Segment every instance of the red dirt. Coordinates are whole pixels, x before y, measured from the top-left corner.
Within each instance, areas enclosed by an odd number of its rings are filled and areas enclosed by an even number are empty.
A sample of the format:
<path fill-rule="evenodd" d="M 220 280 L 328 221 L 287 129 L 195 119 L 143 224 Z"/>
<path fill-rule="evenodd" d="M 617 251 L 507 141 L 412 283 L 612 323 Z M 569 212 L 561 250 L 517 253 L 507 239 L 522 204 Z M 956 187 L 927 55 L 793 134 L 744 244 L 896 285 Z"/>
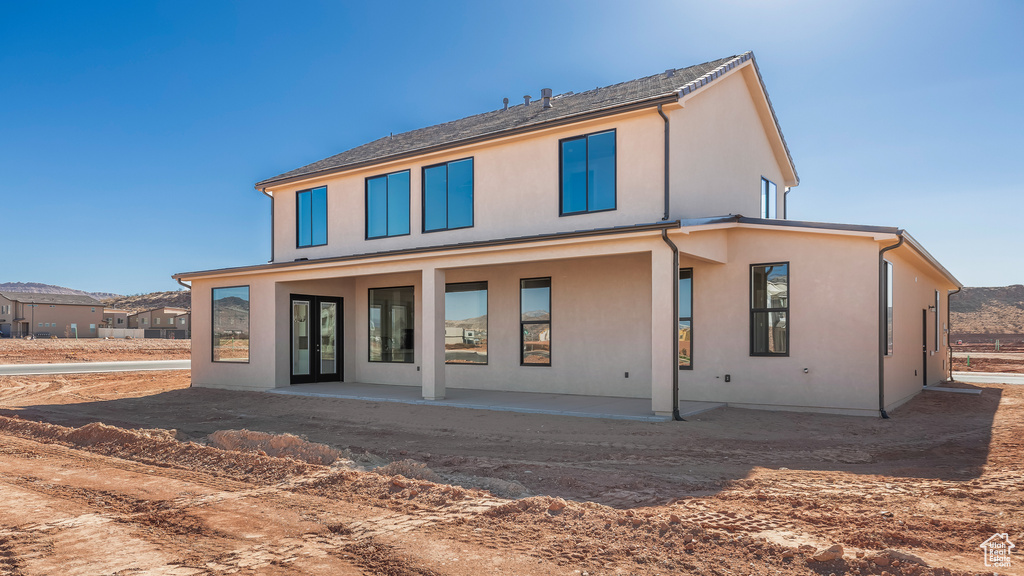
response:
<path fill-rule="evenodd" d="M 0 339 L 0 364 L 29 364 L 145 360 L 166 360 L 189 359 L 191 350 L 191 340 L 148 339 L 47 339 L 35 340 L 13 339 Z"/>
<path fill-rule="evenodd" d="M 874 575 L 986 574 L 979 545 L 995 532 L 1006 532 L 1014 543 L 1024 541 L 1024 386 L 980 386 L 981 396 L 926 391 L 885 419 L 719 409 L 681 423 L 648 423 L 569 418 L 188 388 L 187 372 L 50 376 L 0 378 L 0 573 L 323 574 L 716 574 L 870 574 Z M 811 556 L 833 543 L 844 547 L 841 558 L 816 562 Z M 479 490 L 488 485 L 502 494 L 523 491 L 518 501 Z"/>

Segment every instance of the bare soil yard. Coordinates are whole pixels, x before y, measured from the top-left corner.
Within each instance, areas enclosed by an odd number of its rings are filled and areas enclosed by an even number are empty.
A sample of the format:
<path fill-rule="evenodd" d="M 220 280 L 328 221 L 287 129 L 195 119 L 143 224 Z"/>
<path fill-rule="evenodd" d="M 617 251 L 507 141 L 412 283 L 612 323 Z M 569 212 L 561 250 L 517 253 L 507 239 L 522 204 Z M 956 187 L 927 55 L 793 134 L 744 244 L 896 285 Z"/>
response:
<path fill-rule="evenodd" d="M 1024 542 L 1024 387 L 982 386 L 980 396 L 927 391 L 892 414 L 891 420 L 720 409 L 682 423 L 647 423 L 559 417 L 189 388 L 187 371 L 0 378 L 0 574 L 313 574 L 466 575 L 489 574 L 775 574 L 940 575 L 988 573 L 979 545 L 997 531 Z M 836 543 L 844 548 L 839 558 L 817 553 Z"/>
<path fill-rule="evenodd" d="M 952 365 L 954 371 L 994 372 L 1005 373 L 1024 373 L 1024 343 L 1015 340 L 1008 342 L 1004 340 L 997 351 L 993 342 L 979 343 L 967 343 L 960 345 L 953 344 L 953 360 Z M 971 361 L 968 366 L 968 357 Z"/>
<path fill-rule="evenodd" d="M 108 361 L 153 360 L 174 360 L 190 358 L 190 340 L 144 339 L 46 339 L 34 340 L 12 339 L 0 339 L 0 364 L 34 364 Z"/>

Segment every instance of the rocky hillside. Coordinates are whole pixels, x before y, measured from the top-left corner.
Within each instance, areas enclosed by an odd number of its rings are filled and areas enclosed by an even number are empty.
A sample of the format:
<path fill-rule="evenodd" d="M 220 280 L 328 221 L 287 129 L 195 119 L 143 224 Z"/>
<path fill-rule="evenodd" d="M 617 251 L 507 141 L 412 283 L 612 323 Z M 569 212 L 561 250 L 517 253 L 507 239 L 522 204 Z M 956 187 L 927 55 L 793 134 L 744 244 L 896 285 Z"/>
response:
<path fill-rule="evenodd" d="M 28 293 L 64 294 L 71 295 L 86 295 L 101 300 L 118 297 L 121 297 L 117 294 L 102 292 L 89 292 L 53 285 L 31 282 L 5 282 L 0 284 L 0 291 L 4 291 Z"/>
<path fill-rule="evenodd" d="M 157 292 L 130 296 L 120 296 L 103 300 L 105 307 L 134 311 L 140 311 L 163 307 L 173 307 L 191 309 L 191 292 L 185 289 L 176 291 Z"/>
<path fill-rule="evenodd" d="M 951 329 L 952 334 L 1024 334 L 1024 285 L 1013 285 L 1004 287 L 965 287 L 961 292 L 950 297 Z"/>

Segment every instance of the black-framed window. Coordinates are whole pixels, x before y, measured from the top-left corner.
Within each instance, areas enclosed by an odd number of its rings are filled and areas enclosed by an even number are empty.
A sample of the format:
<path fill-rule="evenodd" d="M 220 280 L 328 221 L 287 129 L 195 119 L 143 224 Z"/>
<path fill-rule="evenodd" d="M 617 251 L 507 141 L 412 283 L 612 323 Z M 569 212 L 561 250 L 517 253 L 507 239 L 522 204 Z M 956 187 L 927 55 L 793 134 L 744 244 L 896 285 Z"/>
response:
<path fill-rule="evenodd" d="M 755 356 L 787 356 L 789 352 L 789 262 L 757 264 L 751 266 L 751 344 L 750 355 Z"/>
<path fill-rule="evenodd" d="M 776 184 L 762 176 L 761 181 L 761 218 L 770 219 L 777 218 L 777 188 Z"/>
<path fill-rule="evenodd" d="M 479 282 L 456 283 L 446 284 L 445 291 L 445 360 L 447 364 L 488 364 L 488 358 L 488 333 L 487 281 Z"/>
<path fill-rule="evenodd" d="M 616 130 L 605 131 L 561 140 L 559 144 L 560 179 L 560 215 L 578 214 L 616 209 Z"/>
<path fill-rule="evenodd" d="M 934 315 L 934 335 L 935 339 L 934 344 L 934 351 L 938 352 L 940 344 L 941 331 L 940 322 L 940 294 L 938 290 L 935 290 Z"/>
<path fill-rule="evenodd" d="M 366 230 L 366 238 L 369 239 L 410 234 L 410 170 L 368 178 L 365 182 Z"/>
<path fill-rule="evenodd" d="M 423 168 L 422 200 L 423 204 L 423 232 L 429 232 L 472 227 L 474 223 L 474 166 L 472 157 Z"/>
<path fill-rule="evenodd" d="M 692 268 L 679 269 L 678 292 L 678 304 L 679 308 L 678 327 L 678 363 L 679 369 L 692 369 L 693 338 L 692 305 L 693 301 L 692 294 L 692 286 L 693 272 Z"/>
<path fill-rule="evenodd" d="M 414 362 L 414 286 L 369 289 L 369 305 L 368 358 L 369 362 L 410 363 Z"/>
<path fill-rule="evenodd" d="M 893 299 L 893 266 L 891 262 L 885 260 L 884 270 L 886 291 L 884 299 L 884 306 L 886 317 L 886 333 L 887 331 L 885 356 L 892 356 L 894 347 L 894 322 Z"/>
<path fill-rule="evenodd" d="M 247 363 L 249 359 L 250 309 L 250 292 L 249 285 L 212 288 L 212 362 L 221 362 Z M 142 318 L 144 324 L 146 319 Z"/>
<path fill-rule="evenodd" d="M 327 186 L 296 192 L 296 221 L 297 247 L 305 247 L 318 246 L 327 244 Z"/>
<path fill-rule="evenodd" d="M 520 301 L 521 305 L 521 366 L 551 366 L 551 277 L 545 278 L 521 279 Z"/>

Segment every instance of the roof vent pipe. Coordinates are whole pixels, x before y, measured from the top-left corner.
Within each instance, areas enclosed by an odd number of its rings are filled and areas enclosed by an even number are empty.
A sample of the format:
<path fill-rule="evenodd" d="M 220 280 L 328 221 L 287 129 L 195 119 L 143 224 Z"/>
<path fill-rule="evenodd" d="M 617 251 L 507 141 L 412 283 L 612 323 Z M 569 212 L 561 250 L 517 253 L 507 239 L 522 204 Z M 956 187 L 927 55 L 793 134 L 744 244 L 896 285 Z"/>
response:
<path fill-rule="evenodd" d="M 509 102 L 509 98 L 505 97 L 504 99 L 503 97 L 503 110 L 507 110 L 508 108 Z"/>
<path fill-rule="evenodd" d="M 524 98 L 524 104 L 525 106 L 529 106 L 531 98 L 531 96 L 530 95 L 526 95 L 522 98 Z"/>
<path fill-rule="evenodd" d="M 666 78 L 672 78 L 675 74 L 675 69 L 666 69 L 665 74 Z"/>
<path fill-rule="evenodd" d="M 542 102 L 542 106 L 545 110 L 552 107 L 551 101 L 552 95 L 552 89 L 548 88 L 544 88 L 541 90 Z"/>

